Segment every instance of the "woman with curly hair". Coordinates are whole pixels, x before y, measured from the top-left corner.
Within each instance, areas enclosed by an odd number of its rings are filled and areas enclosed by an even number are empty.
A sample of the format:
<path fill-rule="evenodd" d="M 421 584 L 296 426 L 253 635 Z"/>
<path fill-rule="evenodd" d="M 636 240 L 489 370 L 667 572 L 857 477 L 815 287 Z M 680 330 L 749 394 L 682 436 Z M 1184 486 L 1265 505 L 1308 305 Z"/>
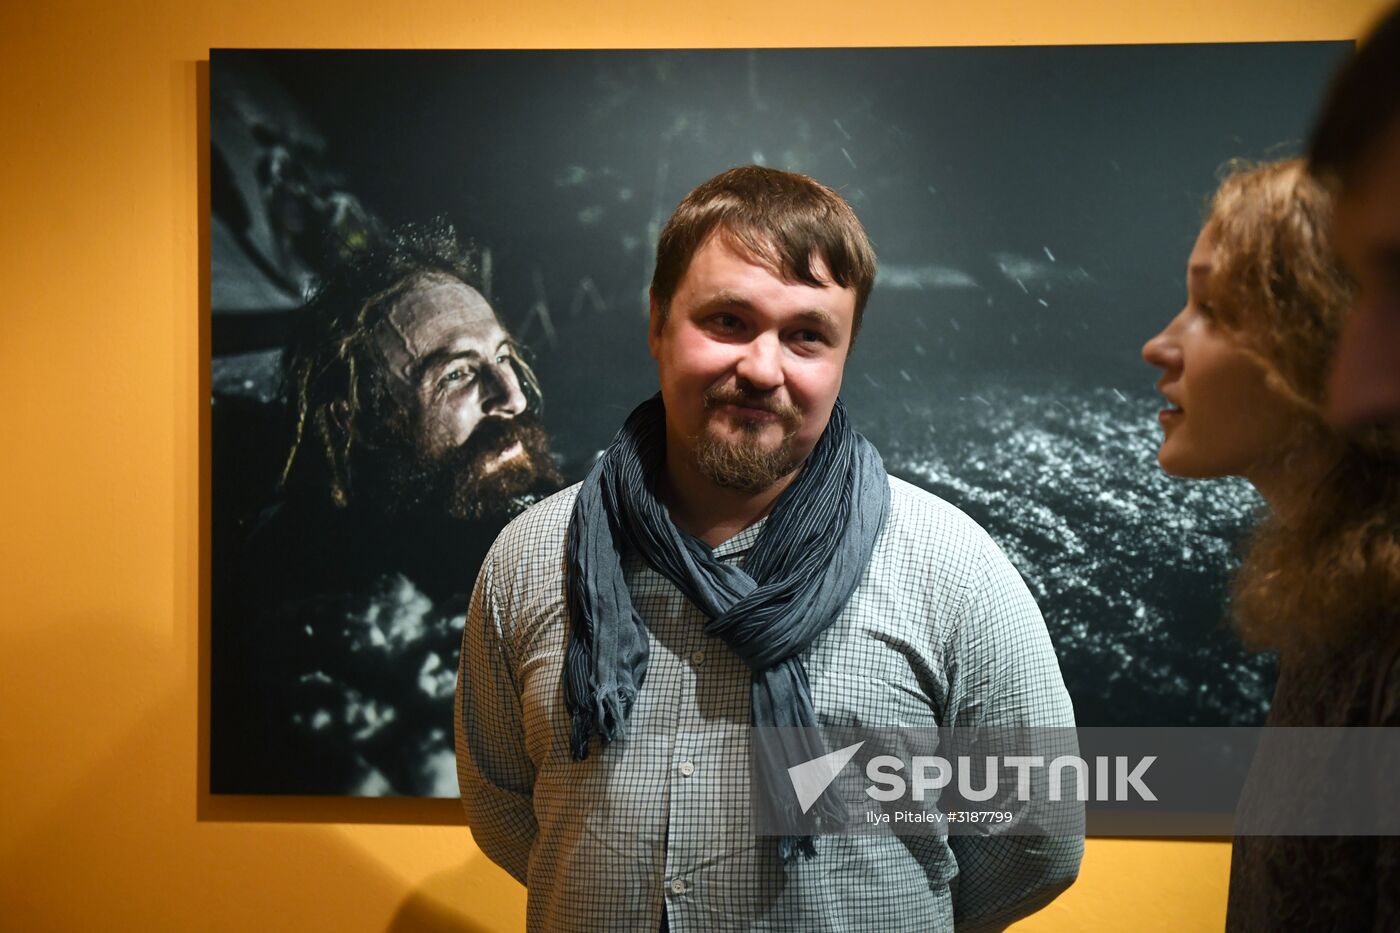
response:
<path fill-rule="evenodd" d="M 1168 474 L 1192 478 L 1243 476 L 1261 493 L 1268 509 L 1250 539 L 1232 588 L 1232 621 L 1248 644 L 1280 653 L 1280 677 L 1267 723 L 1271 726 L 1400 726 L 1400 454 L 1392 436 L 1338 434 L 1322 419 L 1328 364 L 1351 299 L 1351 285 L 1337 264 L 1329 241 L 1331 198 L 1295 160 L 1238 168 L 1224 180 L 1211 201 L 1209 215 L 1187 263 L 1187 306 L 1143 348 L 1144 359 L 1164 373 L 1156 386 L 1170 405 L 1158 414 L 1165 434 L 1157 458 Z M 1390 837 L 1238 836 L 1234 842 L 1228 929 L 1400 929 L 1400 851 Z M 1242 799 L 1241 808 L 1264 804 L 1266 778 L 1255 769 Z"/>

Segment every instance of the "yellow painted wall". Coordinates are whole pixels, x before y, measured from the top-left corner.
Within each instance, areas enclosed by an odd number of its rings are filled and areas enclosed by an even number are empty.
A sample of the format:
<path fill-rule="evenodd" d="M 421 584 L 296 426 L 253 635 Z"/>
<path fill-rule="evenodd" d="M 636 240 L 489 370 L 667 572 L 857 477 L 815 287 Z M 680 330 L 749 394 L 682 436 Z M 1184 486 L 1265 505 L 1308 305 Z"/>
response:
<path fill-rule="evenodd" d="M 291 0 L 99 2 L 92 0 L 5 0 L 0 8 L 0 453 L 0 927 L 6 930 L 511 930 L 523 925 L 524 892 L 476 851 L 451 802 L 405 802 L 386 811 L 343 804 L 211 802 L 200 797 L 200 533 L 202 358 L 200 201 L 204 79 L 209 47 L 580 47 L 987 44 L 1332 39 L 1355 37 L 1380 8 L 1377 0 L 1182 0 L 1032 2 L 711 0 L 703 10 L 673 11 L 661 0 L 423 2 Z M 1221 926 L 1229 857 L 1226 843 L 1094 840 L 1076 888 L 1018 930 L 1210 930 Z M 386 817 L 437 825 L 386 825 Z"/>

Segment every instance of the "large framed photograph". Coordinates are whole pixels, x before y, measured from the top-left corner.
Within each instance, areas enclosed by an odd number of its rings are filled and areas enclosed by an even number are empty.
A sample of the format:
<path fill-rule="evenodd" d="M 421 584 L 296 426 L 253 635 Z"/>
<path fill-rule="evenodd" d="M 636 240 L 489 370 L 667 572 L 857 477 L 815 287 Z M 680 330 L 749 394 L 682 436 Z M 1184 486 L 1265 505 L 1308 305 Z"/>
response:
<path fill-rule="evenodd" d="M 530 504 L 580 478 L 635 405 L 657 389 L 645 342 L 648 287 L 660 225 L 691 187 L 730 166 L 757 163 L 806 173 L 843 193 L 868 227 L 881 267 L 842 389 L 855 425 L 881 450 L 888 469 L 961 507 L 989 531 L 1024 577 L 1042 609 L 1082 725 L 1254 725 L 1263 721 L 1272 687 L 1272 660 L 1243 653 L 1226 625 L 1224 584 L 1240 534 L 1259 503 L 1243 482 L 1174 483 L 1157 469 L 1154 377 L 1138 350 L 1184 303 L 1183 267 L 1220 168 L 1233 158 L 1273 158 L 1296 152 L 1315 101 L 1346 42 L 1108 47 L 650 51 L 420 52 L 214 51 L 210 68 L 212 519 L 210 790 L 215 793 L 456 796 L 451 715 L 462 619 L 481 558 L 503 524 Z M 406 307 L 372 326 L 363 313 L 412 275 L 435 284 L 450 316 Z"/>

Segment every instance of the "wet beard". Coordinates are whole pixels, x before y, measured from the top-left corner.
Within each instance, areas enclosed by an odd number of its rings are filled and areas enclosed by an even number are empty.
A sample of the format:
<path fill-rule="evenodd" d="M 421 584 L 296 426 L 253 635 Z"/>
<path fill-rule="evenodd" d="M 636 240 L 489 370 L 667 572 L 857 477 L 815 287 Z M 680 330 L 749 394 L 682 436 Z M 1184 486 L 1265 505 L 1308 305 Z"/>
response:
<path fill-rule="evenodd" d="M 793 454 L 792 442 L 800 425 L 800 413 L 792 406 L 775 406 L 760 397 L 739 391 L 711 389 L 704 394 L 705 409 L 712 411 L 722 404 L 737 404 L 771 411 L 779 416 L 784 432 L 779 444 L 772 448 L 762 447 L 757 438 L 771 422 L 752 420 L 738 421 L 742 436 L 736 441 L 721 441 L 705 430 L 694 440 L 693 453 L 696 465 L 702 474 L 721 487 L 751 493 L 761 492 L 792 472 L 799 464 Z"/>
<path fill-rule="evenodd" d="M 368 479 L 375 508 L 393 518 L 423 513 L 462 520 L 508 519 L 563 485 L 563 479 L 549 451 L 549 440 L 538 420 L 529 414 L 510 419 L 491 418 L 483 421 L 464 444 L 439 458 L 427 459 L 404 447 L 379 447 L 362 467 L 361 478 Z M 519 442 L 523 452 L 504 462 L 494 462 L 498 456 Z"/>

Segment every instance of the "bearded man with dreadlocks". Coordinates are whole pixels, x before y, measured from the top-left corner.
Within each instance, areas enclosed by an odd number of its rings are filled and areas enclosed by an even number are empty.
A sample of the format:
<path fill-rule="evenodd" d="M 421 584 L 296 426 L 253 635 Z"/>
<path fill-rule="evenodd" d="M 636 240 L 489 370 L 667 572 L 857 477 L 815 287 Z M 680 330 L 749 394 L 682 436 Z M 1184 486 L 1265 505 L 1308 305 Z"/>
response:
<path fill-rule="evenodd" d="M 471 285 L 474 265 L 449 225 L 401 228 L 343 262 L 295 317 L 282 359 L 282 382 L 292 420 L 280 500 L 258 517 L 241 558 L 238 617 L 217 626 L 213 698 L 215 791 L 449 795 L 456 789 L 450 720 L 457 645 L 472 581 L 486 549 L 508 519 L 563 484 L 538 418 L 540 391 L 533 373 L 485 297 Z"/>

